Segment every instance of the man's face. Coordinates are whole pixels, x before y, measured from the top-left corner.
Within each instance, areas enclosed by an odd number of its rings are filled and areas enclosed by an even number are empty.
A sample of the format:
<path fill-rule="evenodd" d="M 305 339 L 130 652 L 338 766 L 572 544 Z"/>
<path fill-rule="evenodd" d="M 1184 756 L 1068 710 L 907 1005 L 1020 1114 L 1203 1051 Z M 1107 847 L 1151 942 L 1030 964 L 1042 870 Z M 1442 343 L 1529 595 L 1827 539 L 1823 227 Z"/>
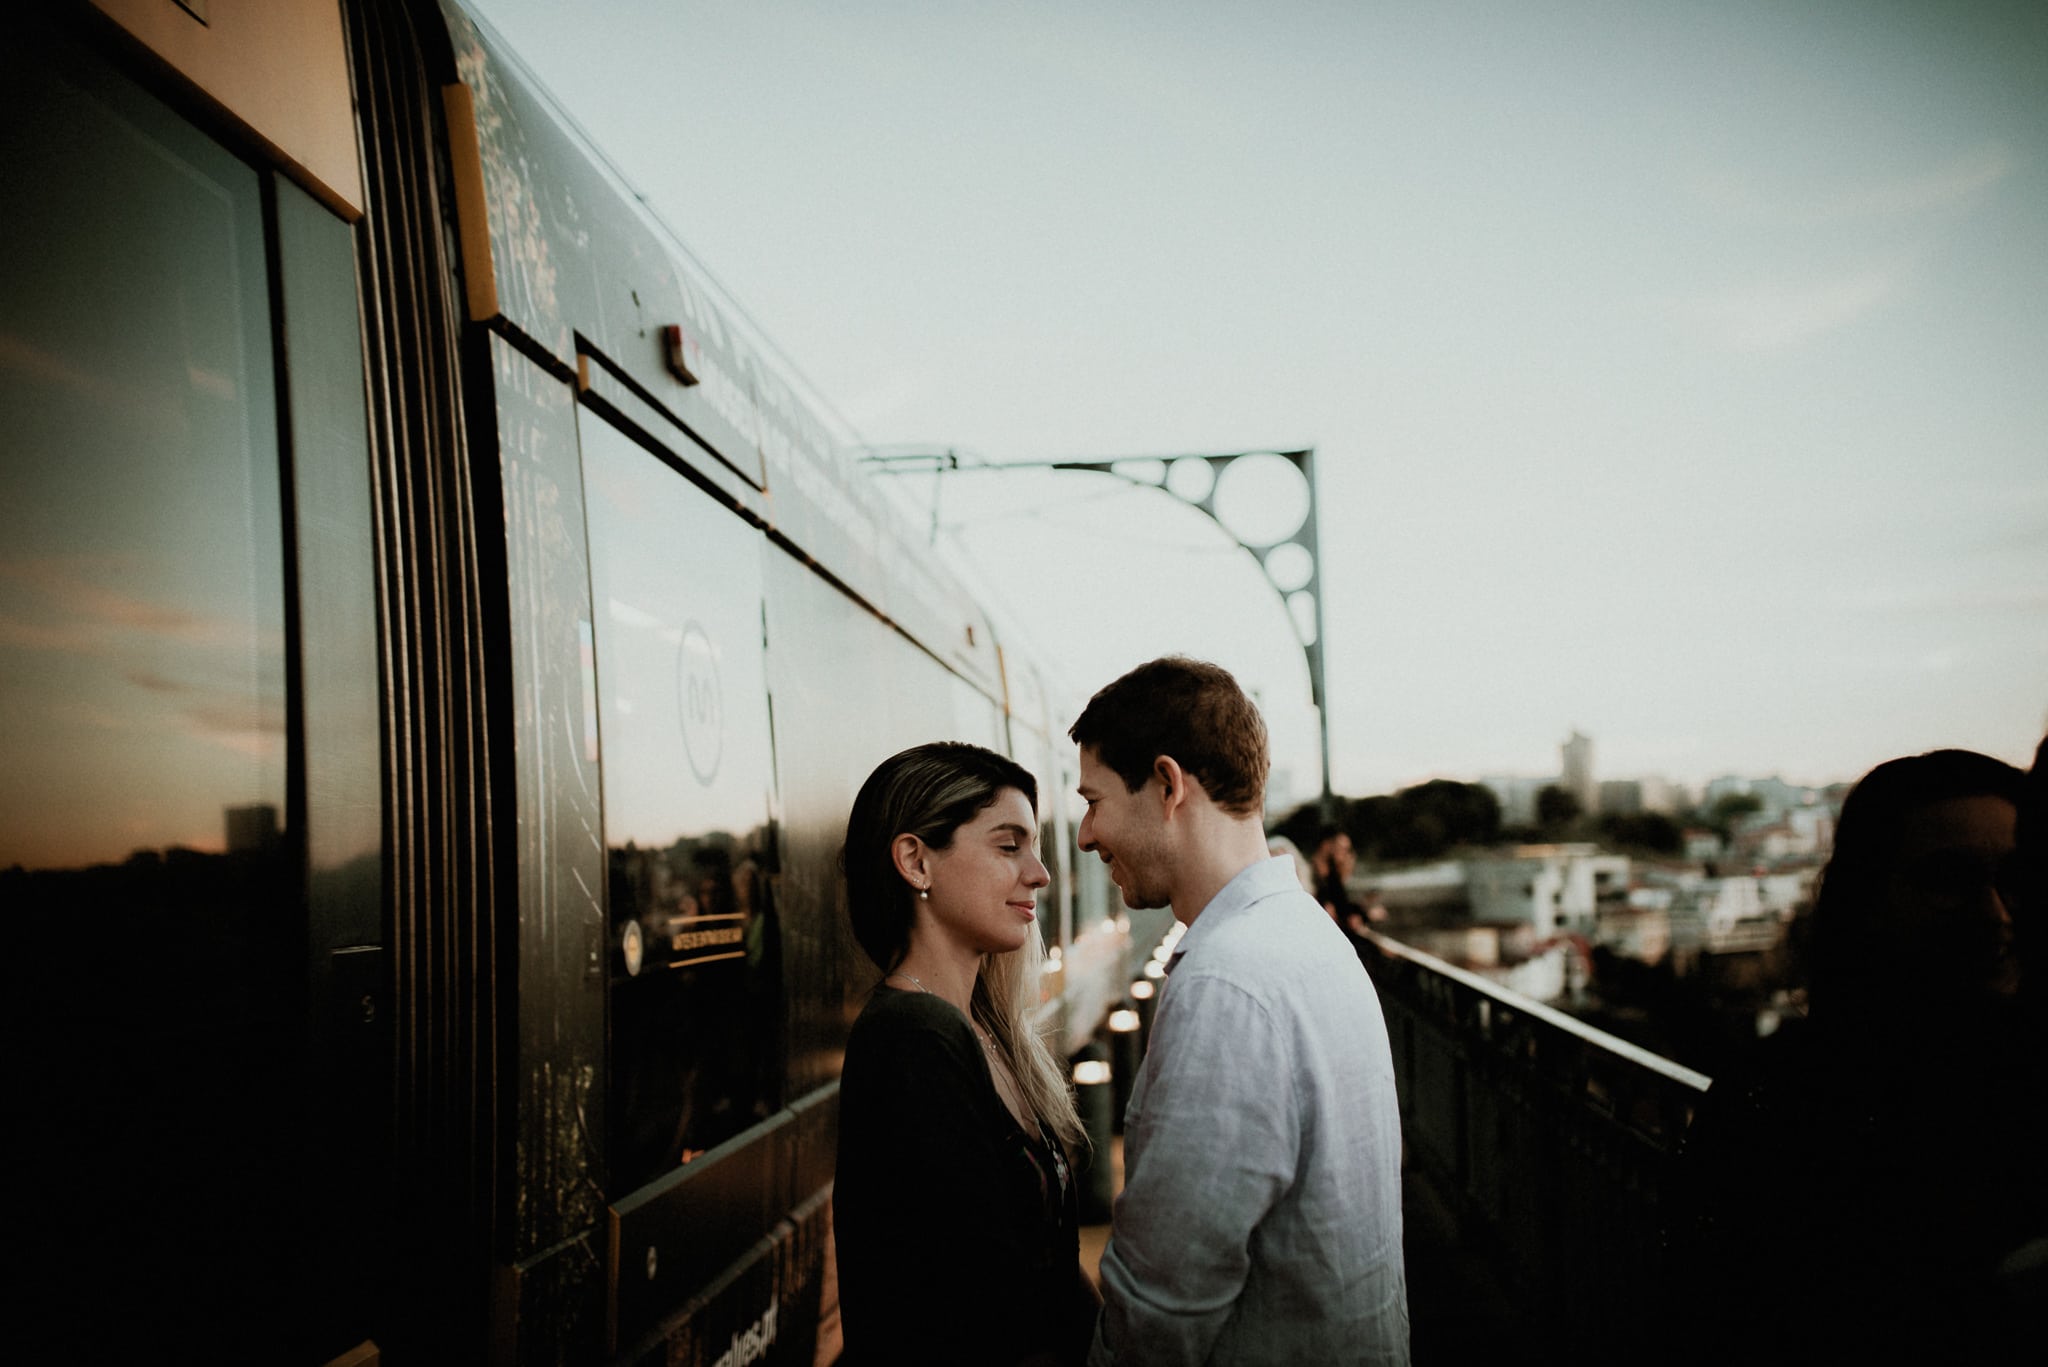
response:
<path fill-rule="evenodd" d="M 1109 873 L 1127 905 L 1135 909 L 1169 906 L 1171 862 L 1167 847 L 1159 780 L 1153 776 L 1136 793 L 1130 792 L 1116 772 L 1101 762 L 1091 747 L 1080 750 L 1080 794 L 1088 805 L 1079 832 L 1080 849 L 1095 852 L 1109 867 Z"/>

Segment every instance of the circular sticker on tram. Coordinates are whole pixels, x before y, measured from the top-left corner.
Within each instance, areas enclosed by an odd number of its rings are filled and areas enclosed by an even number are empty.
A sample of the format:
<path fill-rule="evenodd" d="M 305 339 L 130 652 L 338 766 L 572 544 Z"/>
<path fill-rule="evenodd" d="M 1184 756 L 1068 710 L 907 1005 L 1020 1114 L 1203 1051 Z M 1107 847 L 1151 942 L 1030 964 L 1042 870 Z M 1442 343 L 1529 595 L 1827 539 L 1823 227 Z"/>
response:
<path fill-rule="evenodd" d="M 679 649 L 678 674 L 679 705 L 685 749 L 693 773 L 700 782 L 709 785 L 715 780 L 722 756 L 723 716 L 722 690 L 714 648 L 702 626 L 694 621 L 686 623 Z"/>
<path fill-rule="evenodd" d="M 636 920 L 627 922 L 623 930 L 621 944 L 625 968 L 629 977 L 638 976 L 643 963 L 644 955 L 642 934 L 639 922 Z"/>

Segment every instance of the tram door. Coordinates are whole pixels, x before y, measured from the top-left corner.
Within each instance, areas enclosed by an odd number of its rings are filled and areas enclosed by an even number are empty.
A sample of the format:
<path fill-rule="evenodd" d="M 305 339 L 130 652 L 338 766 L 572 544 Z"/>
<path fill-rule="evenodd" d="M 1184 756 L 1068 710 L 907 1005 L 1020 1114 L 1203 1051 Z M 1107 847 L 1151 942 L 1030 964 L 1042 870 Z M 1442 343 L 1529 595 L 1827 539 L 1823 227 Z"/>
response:
<path fill-rule="evenodd" d="M 312 1139 L 360 1124 L 376 1091 L 350 1059 L 374 1058 L 381 866 L 374 608 L 362 381 L 349 228 L 296 188 L 243 161 L 102 59 L 27 25 L 0 52 L 0 633 L 0 972 L 10 1244 L 8 1355 L 19 1361 L 116 1360 L 138 1340 L 165 1357 L 316 1362 L 356 1340 L 332 1266 L 354 1264 L 325 1208 L 349 1201 L 354 1159 Z M 330 1028 L 344 993 L 358 1033 Z"/>

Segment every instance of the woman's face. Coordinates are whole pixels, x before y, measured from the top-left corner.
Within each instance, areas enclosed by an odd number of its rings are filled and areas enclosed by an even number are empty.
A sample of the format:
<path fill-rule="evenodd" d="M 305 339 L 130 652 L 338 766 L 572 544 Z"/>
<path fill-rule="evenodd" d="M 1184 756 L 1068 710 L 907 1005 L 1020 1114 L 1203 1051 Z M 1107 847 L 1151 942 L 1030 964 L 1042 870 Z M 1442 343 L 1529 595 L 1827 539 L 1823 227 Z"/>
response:
<path fill-rule="evenodd" d="M 919 900 L 912 935 L 937 934 L 980 953 L 1002 953 L 1022 947 L 1036 919 L 1036 892 L 1051 880 L 1038 854 L 1035 812 L 1021 790 L 1006 788 L 972 820 L 958 828 L 948 848 L 930 851 L 929 900 Z"/>
<path fill-rule="evenodd" d="M 2018 986 L 2019 964 L 2013 950 L 2013 921 L 1996 885 L 2015 852 L 2016 806 L 2003 798 L 1985 795 L 1946 800 L 1915 810 L 1902 823 L 1885 887 L 1885 926 L 1893 955 L 1917 961 L 1925 973 L 1959 992 L 2010 995 Z"/>

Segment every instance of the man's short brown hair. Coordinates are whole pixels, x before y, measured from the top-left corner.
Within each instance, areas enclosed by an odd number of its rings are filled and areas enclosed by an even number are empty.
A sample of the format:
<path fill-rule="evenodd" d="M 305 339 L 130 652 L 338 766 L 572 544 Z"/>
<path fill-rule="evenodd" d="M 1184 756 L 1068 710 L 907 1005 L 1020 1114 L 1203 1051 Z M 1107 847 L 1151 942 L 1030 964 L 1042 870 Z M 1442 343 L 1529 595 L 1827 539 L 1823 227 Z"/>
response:
<path fill-rule="evenodd" d="M 1067 734 L 1079 746 L 1091 749 L 1134 793 L 1145 785 L 1159 756 L 1169 756 L 1198 781 L 1217 806 L 1241 816 L 1261 813 L 1270 761 L 1267 732 L 1260 714 L 1229 672 L 1214 664 L 1181 656 L 1169 656 L 1141 665 L 1098 691 Z"/>

